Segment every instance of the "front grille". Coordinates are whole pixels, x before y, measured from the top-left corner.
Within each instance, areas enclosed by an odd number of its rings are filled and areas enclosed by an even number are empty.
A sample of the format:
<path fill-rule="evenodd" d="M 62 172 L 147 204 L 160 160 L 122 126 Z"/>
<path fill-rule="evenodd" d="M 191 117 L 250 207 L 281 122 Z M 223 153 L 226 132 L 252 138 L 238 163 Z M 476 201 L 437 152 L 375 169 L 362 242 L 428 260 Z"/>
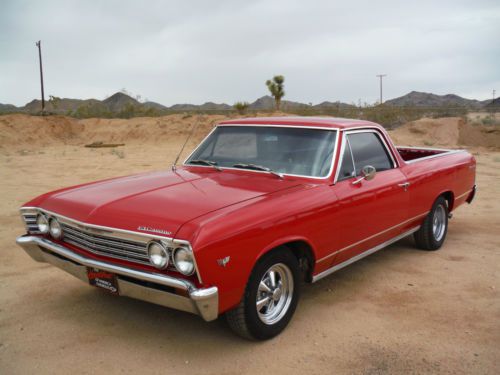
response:
<path fill-rule="evenodd" d="M 38 225 L 36 223 L 37 213 L 27 212 L 22 214 L 25 225 L 28 232 L 36 234 L 40 233 L 38 229 Z"/>
<path fill-rule="evenodd" d="M 58 220 L 61 226 L 63 235 L 61 241 L 97 255 L 119 259 L 142 264 L 150 265 L 147 247 L 151 241 L 161 241 L 167 248 L 169 255 L 169 264 L 166 270 L 178 272 L 173 261 L 173 252 L 176 247 L 185 247 L 192 251 L 188 243 L 182 240 L 175 240 L 161 236 L 141 233 L 127 230 L 115 229 L 91 224 L 87 224 L 47 211 L 33 207 L 23 207 L 20 211 L 24 223 L 29 234 L 41 234 L 36 223 L 36 219 L 39 214 L 44 215 L 49 219 L 53 218 Z M 196 276 L 199 282 L 203 282 L 202 281 L 196 268 Z M 45 234 L 46 237 L 51 238 L 50 234 Z"/>
<path fill-rule="evenodd" d="M 103 235 L 99 235 L 72 225 L 65 223 L 61 223 L 63 231 L 63 241 L 98 255 L 106 256 L 135 262 L 145 264 L 149 264 L 149 259 L 147 253 L 146 242 L 139 242 L 113 237 Z"/>

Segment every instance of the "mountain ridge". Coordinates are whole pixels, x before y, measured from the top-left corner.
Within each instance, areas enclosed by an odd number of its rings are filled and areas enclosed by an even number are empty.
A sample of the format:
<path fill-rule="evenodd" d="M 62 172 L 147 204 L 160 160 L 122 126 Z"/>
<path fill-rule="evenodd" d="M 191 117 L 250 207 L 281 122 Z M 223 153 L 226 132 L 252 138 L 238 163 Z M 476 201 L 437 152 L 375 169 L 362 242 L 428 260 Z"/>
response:
<path fill-rule="evenodd" d="M 79 99 L 51 97 L 46 103 L 45 111 L 57 114 L 68 114 L 86 110 L 98 111 L 100 113 L 117 113 L 129 110 L 133 108 L 139 108 L 147 114 L 147 111 L 173 111 L 177 112 L 188 111 L 225 111 L 232 110 L 233 106 L 223 103 L 206 102 L 200 105 L 187 103 L 175 104 L 171 106 L 166 106 L 156 102 L 148 101 L 143 103 L 122 92 L 118 92 L 103 100 L 93 99 Z M 412 91 L 405 95 L 385 101 L 384 105 L 396 107 L 462 107 L 470 109 L 478 109 L 495 107 L 499 105 L 498 97 L 492 104 L 492 100 L 481 101 L 473 99 L 467 99 L 454 94 L 439 95 L 425 92 Z M 356 105 L 337 101 L 324 101 L 315 105 L 286 100 L 281 101 L 281 110 L 291 110 L 312 108 L 318 110 L 354 108 Z M 38 113 L 41 109 L 41 102 L 38 98 L 21 107 L 17 107 L 11 104 L 0 104 L 0 113 L 22 112 L 27 113 Z M 248 109 L 256 111 L 263 110 L 272 110 L 275 104 L 274 98 L 268 95 L 264 95 L 248 105 Z"/>
<path fill-rule="evenodd" d="M 480 108 L 492 101 L 481 101 L 473 99 L 467 99 L 454 94 L 436 95 L 438 94 L 414 91 L 409 92 L 411 93 L 392 99 L 388 100 L 383 104 L 394 106 L 404 106 L 427 107 L 441 107 L 460 106 L 472 108 Z"/>

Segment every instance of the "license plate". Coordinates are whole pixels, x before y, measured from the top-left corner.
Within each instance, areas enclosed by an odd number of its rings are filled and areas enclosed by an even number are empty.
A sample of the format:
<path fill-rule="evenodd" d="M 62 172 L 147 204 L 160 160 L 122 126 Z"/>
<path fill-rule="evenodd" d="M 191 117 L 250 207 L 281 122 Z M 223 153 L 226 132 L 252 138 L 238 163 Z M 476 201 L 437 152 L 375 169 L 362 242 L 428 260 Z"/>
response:
<path fill-rule="evenodd" d="M 93 268 L 87 268 L 87 273 L 90 285 L 106 290 L 110 293 L 118 295 L 119 294 L 117 281 L 116 279 L 116 275 L 112 273 L 100 270 Z"/>

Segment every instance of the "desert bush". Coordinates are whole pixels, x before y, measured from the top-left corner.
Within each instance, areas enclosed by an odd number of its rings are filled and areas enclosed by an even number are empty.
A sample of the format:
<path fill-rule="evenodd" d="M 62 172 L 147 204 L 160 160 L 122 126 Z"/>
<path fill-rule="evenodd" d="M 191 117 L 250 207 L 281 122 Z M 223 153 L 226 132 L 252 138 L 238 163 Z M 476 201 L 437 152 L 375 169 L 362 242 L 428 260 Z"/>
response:
<path fill-rule="evenodd" d="M 247 110 L 249 106 L 249 103 L 247 102 L 236 102 L 233 106 L 240 115 L 243 115 Z"/>
<path fill-rule="evenodd" d="M 119 159 L 123 159 L 125 158 L 125 154 L 124 151 L 115 149 L 112 149 L 111 152 L 112 155 L 116 155 Z"/>
<path fill-rule="evenodd" d="M 70 116 L 78 118 L 90 118 L 94 117 L 99 118 L 109 118 L 113 117 L 113 113 L 108 110 L 104 105 L 100 104 L 87 104 L 79 106 L 75 111 L 71 112 Z"/>

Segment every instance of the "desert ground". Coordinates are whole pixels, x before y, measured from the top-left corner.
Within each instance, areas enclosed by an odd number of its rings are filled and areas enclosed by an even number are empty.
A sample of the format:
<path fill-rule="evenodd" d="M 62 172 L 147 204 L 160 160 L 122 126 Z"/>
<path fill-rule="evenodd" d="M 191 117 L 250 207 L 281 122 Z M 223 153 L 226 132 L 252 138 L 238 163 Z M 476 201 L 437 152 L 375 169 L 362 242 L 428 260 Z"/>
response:
<path fill-rule="evenodd" d="M 419 120 L 390 132 L 397 144 L 470 149 L 477 159 L 478 194 L 473 204 L 460 207 L 451 220 L 446 244 L 439 252 L 416 251 L 412 238 L 407 238 L 312 285 L 305 285 L 294 319 L 282 335 L 268 342 L 247 342 L 233 335 L 222 318 L 207 324 L 199 317 L 127 298 L 118 298 L 95 289 L 51 266 L 35 262 L 15 245 L 15 237 L 25 232 L 17 210 L 26 201 L 39 194 L 61 187 L 118 175 L 169 168 L 191 127 L 199 124 L 184 152 L 184 157 L 222 116 L 175 115 L 155 118 L 77 120 L 65 117 L 33 117 L 25 115 L 0 115 L 0 374 L 61 373 L 135 373 L 212 374 L 286 373 L 291 374 L 394 374 L 448 373 L 459 374 L 500 374 L 500 133 L 499 128 L 472 126 L 457 118 Z M 83 146 L 95 142 L 126 144 L 115 148 L 87 148 Z"/>

